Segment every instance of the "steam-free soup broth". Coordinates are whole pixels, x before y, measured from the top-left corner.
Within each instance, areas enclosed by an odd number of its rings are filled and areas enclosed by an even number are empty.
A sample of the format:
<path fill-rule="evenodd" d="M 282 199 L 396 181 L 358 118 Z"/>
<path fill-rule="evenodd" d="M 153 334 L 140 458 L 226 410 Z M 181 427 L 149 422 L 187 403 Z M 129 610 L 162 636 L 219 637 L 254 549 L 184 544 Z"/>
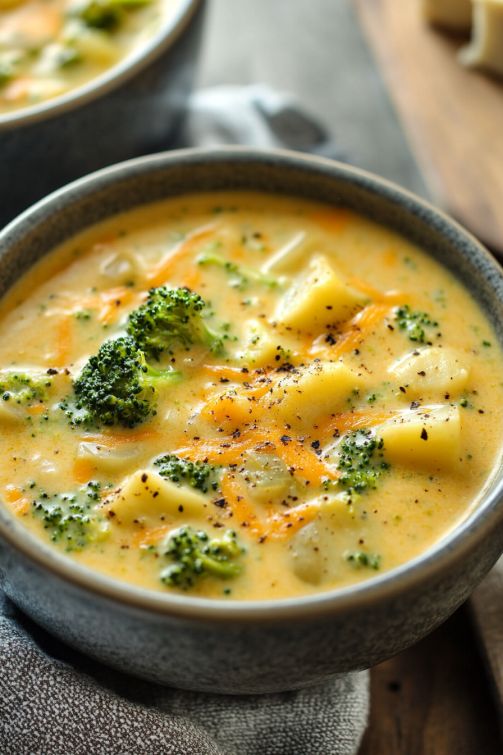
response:
<path fill-rule="evenodd" d="M 400 236 L 349 211 L 294 199 L 236 192 L 186 196 L 128 212 L 82 233 L 41 261 L 4 298 L 0 312 L 0 454 L 0 492 L 6 506 L 38 538 L 83 565 L 138 586 L 199 596 L 259 600 L 304 595 L 357 583 L 404 563 L 425 551 L 467 516 L 488 484 L 500 454 L 502 419 L 502 355 L 494 332 L 470 294 L 450 272 Z"/>

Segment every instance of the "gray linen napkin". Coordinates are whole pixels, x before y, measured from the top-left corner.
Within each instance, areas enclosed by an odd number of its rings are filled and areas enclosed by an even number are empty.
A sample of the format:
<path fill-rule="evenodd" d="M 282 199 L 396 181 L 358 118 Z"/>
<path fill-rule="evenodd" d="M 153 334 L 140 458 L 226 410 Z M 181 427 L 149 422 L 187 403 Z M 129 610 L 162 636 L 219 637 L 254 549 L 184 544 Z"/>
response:
<path fill-rule="evenodd" d="M 105 668 L 58 643 L 20 613 L 0 592 L 0 753 L 20 755 L 353 755 L 357 751 L 367 723 L 369 703 L 368 671 L 342 675 L 326 684 L 301 691 L 262 696 L 235 697 L 190 693 L 143 682 Z M 326 131 L 287 95 L 279 94 L 264 86 L 220 87 L 199 92 L 193 96 L 181 139 L 181 143 L 211 146 L 227 143 L 266 147 L 283 146 L 341 158 Z"/>
<path fill-rule="evenodd" d="M 367 722 L 369 698 L 367 671 L 339 676 L 329 683 L 298 692 L 246 697 L 214 696 L 175 690 L 144 682 L 105 668 L 58 644 L 27 619 L 0 592 L 0 752 L 16 755 L 141 755 L 145 753 L 173 755 L 351 755 L 357 751 Z"/>
<path fill-rule="evenodd" d="M 245 86 L 223 85 L 197 91 L 191 97 L 186 119 L 179 138 L 181 146 L 217 147 L 226 144 L 243 145 L 264 148 L 285 148 L 313 153 L 344 161 L 345 155 L 340 152 L 328 131 L 299 104 L 291 94 L 275 91 L 263 83 Z"/>

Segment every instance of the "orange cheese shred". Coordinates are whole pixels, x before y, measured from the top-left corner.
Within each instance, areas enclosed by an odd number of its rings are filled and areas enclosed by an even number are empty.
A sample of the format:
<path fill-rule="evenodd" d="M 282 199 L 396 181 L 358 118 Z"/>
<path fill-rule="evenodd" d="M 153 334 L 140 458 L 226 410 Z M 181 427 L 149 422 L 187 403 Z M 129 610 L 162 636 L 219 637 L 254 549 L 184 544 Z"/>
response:
<path fill-rule="evenodd" d="M 56 342 L 54 356 L 50 363 L 56 367 L 64 367 L 69 363 L 73 341 L 73 324 L 71 316 L 65 315 L 60 318 L 56 325 L 55 340 Z"/>
<path fill-rule="evenodd" d="M 384 319 L 389 312 L 391 307 L 389 303 L 378 303 L 369 305 L 362 310 L 351 320 L 347 329 L 341 333 L 334 345 L 327 345 L 325 337 L 317 338 L 313 343 L 310 352 L 311 356 L 323 356 L 328 359 L 334 359 L 343 355 L 357 348 L 373 331 Z"/>
<path fill-rule="evenodd" d="M 184 277 L 182 282 L 183 286 L 192 290 L 198 289 L 201 285 L 202 279 L 201 272 L 200 268 L 195 264 L 188 272 Z"/>
<path fill-rule="evenodd" d="M 91 459 L 81 458 L 77 457 L 75 460 L 73 466 L 73 476 L 76 482 L 80 484 L 84 484 L 90 481 L 96 471 L 96 467 L 93 463 Z"/>
<path fill-rule="evenodd" d="M 226 501 L 236 520 L 236 524 L 240 526 L 245 525 L 250 532 L 256 535 L 261 536 L 265 534 L 263 525 L 259 522 L 255 513 L 243 494 L 240 483 L 234 474 L 230 473 L 225 473 L 222 477 L 220 484 L 220 488 L 222 495 Z"/>
<path fill-rule="evenodd" d="M 301 528 L 317 517 L 320 510 L 319 503 L 309 501 L 296 507 L 274 515 L 267 520 L 267 535 L 273 539 L 283 539 L 291 536 Z"/>
<path fill-rule="evenodd" d="M 367 282 L 355 277 L 350 277 L 346 282 L 353 288 L 368 296 L 376 303 L 401 304 L 407 303 L 409 297 L 407 294 L 396 290 L 380 291 Z"/>
<path fill-rule="evenodd" d="M 161 435 L 158 431 L 150 429 L 141 429 L 137 430 L 131 430 L 127 432 L 117 432 L 107 431 L 102 433 L 92 434 L 86 434 L 80 437 L 82 442 L 89 442 L 111 447 L 123 444 L 146 442 L 157 440 Z"/>
<path fill-rule="evenodd" d="M 160 540 L 173 528 L 173 524 L 165 524 L 157 527 L 142 530 L 136 533 L 133 537 L 131 543 L 135 547 L 143 547 L 157 543 Z"/>
<path fill-rule="evenodd" d="M 47 407 L 43 404 L 39 403 L 31 406 L 27 406 L 26 409 L 27 414 L 31 415 L 32 416 L 36 416 L 42 414 L 46 411 Z"/>
<path fill-rule="evenodd" d="M 20 516 L 28 512 L 29 506 L 29 500 L 24 495 L 23 491 L 19 488 L 13 485 L 8 485 L 4 488 L 3 495 L 4 501 L 8 504 L 13 513 Z"/>
<path fill-rule="evenodd" d="M 215 464 L 226 465 L 239 464 L 244 454 L 248 451 L 253 450 L 262 444 L 267 444 L 270 440 L 268 433 L 265 431 L 251 429 L 242 433 L 239 439 L 229 436 L 221 437 L 217 439 L 207 440 L 193 440 L 190 446 L 177 448 L 173 453 L 183 458 L 189 458 L 193 460 L 207 460 Z"/>
<path fill-rule="evenodd" d="M 135 293 L 130 288 L 124 287 L 116 287 L 99 293 L 99 300 L 100 306 L 98 314 L 98 319 L 101 323 L 108 324 L 114 321 L 122 306 L 130 303 Z"/>
<path fill-rule="evenodd" d="M 154 287 L 164 284 L 172 274 L 176 266 L 184 257 L 195 249 L 201 241 L 205 240 L 215 232 L 216 228 L 216 224 L 209 224 L 194 230 L 163 258 L 157 267 L 152 271 L 148 277 L 149 284 Z"/>
<path fill-rule="evenodd" d="M 305 448 L 300 441 L 293 439 L 286 442 L 282 441 L 278 436 L 274 440 L 274 450 L 277 454 L 288 467 L 294 470 L 294 475 L 306 480 L 315 485 L 320 485 L 326 479 L 336 479 L 340 475 L 328 466 L 311 451 Z"/>
<path fill-rule="evenodd" d="M 332 209 L 321 210 L 317 210 L 310 214 L 310 218 L 322 228 L 326 232 L 332 234 L 338 234 L 346 228 L 354 216 L 350 210 L 343 208 L 330 208 Z"/>
<path fill-rule="evenodd" d="M 234 367 L 225 365 L 201 364 L 201 369 L 213 376 L 220 378 L 222 377 L 237 382 L 243 382 L 249 380 L 250 376 L 248 371 L 243 371 L 243 369 L 239 367 Z"/>
<path fill-rule="evenodd" d="M 342 413 L 329 418 L 324 424 L 319 427 L 318 433 L 321 439 L 326 439 L 332 436 L 337 432 L 341 435 L 354 430 L 369 428 L 381 424 L 391 418 L 395 413 L 391 411 L 386 412 L 382 411 L 372 411 L 366 412 L 356 411 L 354 412 Z"/>

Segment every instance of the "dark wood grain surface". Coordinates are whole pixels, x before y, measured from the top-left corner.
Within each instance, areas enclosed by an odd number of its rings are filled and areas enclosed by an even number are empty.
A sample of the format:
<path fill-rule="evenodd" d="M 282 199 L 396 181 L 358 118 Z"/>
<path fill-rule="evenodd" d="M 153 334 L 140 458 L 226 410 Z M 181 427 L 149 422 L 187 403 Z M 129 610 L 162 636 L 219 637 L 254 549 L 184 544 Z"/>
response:
<path fill-rule="evenodd" d="M 501 755 L 503 747 L 495 704 L 490 692 L 490 684 L 474 636 L 468 611 L 464 607 L 439 629 L 414 647 L 373 669 L 371 676 L 371 719 L 359 755 Z"/>
<path fill-rule="evenodd" d="M 482 641 L 484 658 L 490 671 L 500 715 L 503 719 L 503 557 L 501 557 L 497 564 L 479 587 L 473 593 L 470 600 L 470 608 L 479 637 Z"/>

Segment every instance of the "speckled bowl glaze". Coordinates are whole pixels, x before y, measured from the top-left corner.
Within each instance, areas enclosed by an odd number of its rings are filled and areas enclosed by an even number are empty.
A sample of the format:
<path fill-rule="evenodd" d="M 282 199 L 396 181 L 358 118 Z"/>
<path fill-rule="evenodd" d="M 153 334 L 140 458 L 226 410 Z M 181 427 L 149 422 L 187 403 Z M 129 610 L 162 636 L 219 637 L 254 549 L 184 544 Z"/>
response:
<path fill-rule="evenodd" d="M 461 604 L 498 558 L 503 548 L 503 471 L 500 467 L 477 507 L 462 524 L 420 557 L 395 570 L 379 575 L 363 584 L 308 597 L 265 602 L 233 602 L 192 598 L 136 588 L 87 570 L 32 536 L 0 505 L 0 583 L 8 595 L 29 615 L 61 640 L 114 667 L 150 680 L 184 688 L 223 693 L 260 693 L 297 688 L 320 682 L 339 672 L 368 667 L 404 649 L 438 626 Z M 0 235 L 0 295 L 35 261 L 76 232 L 119 211 L 170 196 L 193 191 L 242 188 L 296 195 L 352 208 L 403 234 L 435 256 L 465 284 L 492 322 L 503 341 L 503 276 L 497 264 L 478 242 L 454 222 L 423 201 L 377 177 L 335 162 L 284 152 L 264 152 L 235 148 L 208 152 L 188 150 L 139 159 L 96 173 L 61 190 L 23 214 Z"/>
<path fill-rule="evenodd" d="M 0 228 L 24 209 L 50 192 L 90 172 L 119 161 L 168 148 L 183 115 L 188 96 L 193 88 L 203 23 L 205 0 L 180 0 L 178 10 L 162 22 L 157 33 L 144 45 L 98 77 L 58 98 L 0 115 Z"/>

